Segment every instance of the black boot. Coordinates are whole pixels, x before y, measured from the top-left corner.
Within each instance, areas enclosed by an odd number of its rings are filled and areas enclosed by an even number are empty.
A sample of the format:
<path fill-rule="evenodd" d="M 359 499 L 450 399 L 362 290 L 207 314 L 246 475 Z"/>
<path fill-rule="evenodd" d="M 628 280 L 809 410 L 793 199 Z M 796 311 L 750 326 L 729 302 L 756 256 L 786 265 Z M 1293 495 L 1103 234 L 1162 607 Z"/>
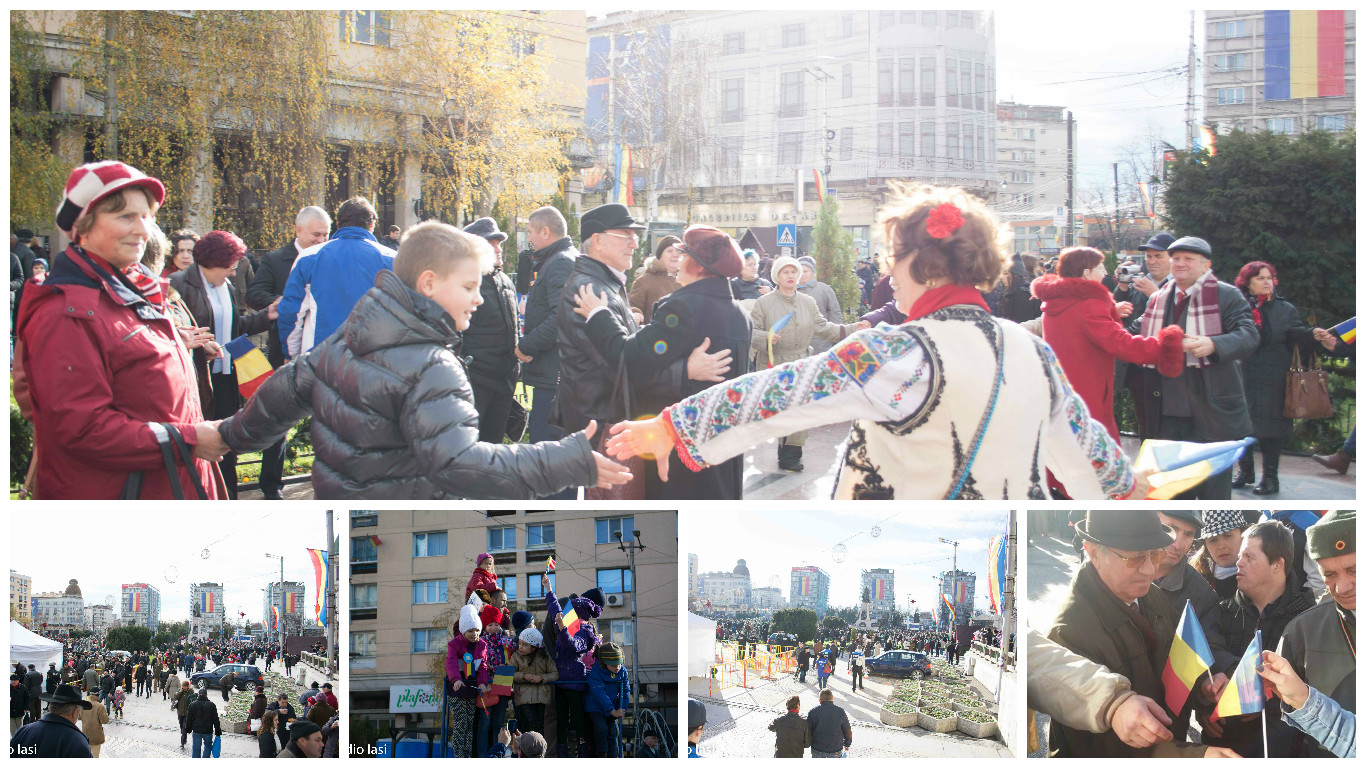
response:
<path fill-rule="evenodd" d="M 1233 476 L 1232 483 L 1232 488 L 1241 488 L 1255 483 L 1255 472 L 1254 459 L 1251 447 L 1248 447 L 1239 459 Z"/>
<path fill-rule="evenodd" d="M 804 468 L 801 462 L 801 447 L 783 444 L 778 448 L 779 468 L 785 470 L 798 472 L 803 470 Z"/>
<path fill-rule="evenodd" d="M 1278 475 L 1280 452 L 1280 445 L 1264 442 L 1262 446 L 1263 454 L 1262 471 L 1262 479 L 1253 490 L 1254 495 L 1275 495 L 1279 493 L 1279 480 Z"/>

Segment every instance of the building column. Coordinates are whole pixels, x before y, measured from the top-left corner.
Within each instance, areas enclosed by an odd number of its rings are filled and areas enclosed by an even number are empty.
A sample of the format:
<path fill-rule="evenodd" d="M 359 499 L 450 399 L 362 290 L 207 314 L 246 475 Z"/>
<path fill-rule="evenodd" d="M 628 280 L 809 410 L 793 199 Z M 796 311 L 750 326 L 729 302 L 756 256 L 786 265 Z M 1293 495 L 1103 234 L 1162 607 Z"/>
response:
<path fill-rule="evenodd" d="M 420 156 L 414 152 L 407 152 L 401 157 L 398 178 L 398 188 L 395 193 L 395 224 L 405 231 L 419 223 L 420 219 L 414 211 L 414 202 L 420 199 L 422 194 Z"/>

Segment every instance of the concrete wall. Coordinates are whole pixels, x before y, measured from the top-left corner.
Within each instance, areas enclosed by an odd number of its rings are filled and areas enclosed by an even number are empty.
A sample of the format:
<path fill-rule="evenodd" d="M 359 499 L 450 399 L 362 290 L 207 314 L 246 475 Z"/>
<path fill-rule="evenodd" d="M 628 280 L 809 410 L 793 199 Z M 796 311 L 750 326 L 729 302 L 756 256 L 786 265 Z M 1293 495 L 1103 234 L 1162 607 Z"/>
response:
<path fill-rule="evenodd" d="M 1013 755 L 1017 757 L 1024 755 L 1024 710 L 1019 706 L 1017 670 L 1008 670 L 1001 675 L 991 660 L 970 652 L 968 659 L 975 659 L 973 677 L 989 691 L 995 691 L 999 675 L 1001 689 L 997 697 L 999 726 L 1004 742 Z"/>

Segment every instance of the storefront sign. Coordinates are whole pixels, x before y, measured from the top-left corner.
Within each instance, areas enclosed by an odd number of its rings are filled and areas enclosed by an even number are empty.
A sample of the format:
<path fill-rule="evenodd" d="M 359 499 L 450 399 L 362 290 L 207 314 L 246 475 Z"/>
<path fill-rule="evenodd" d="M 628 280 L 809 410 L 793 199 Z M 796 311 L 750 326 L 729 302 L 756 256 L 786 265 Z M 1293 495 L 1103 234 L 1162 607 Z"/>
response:
<path fill-rule="evenodd" d="M 440 690 L 434 686 L 404 685 L 390 686 L 390 694 L 389 713 L 434 713 L 440 711 L 441 699 Z"/>

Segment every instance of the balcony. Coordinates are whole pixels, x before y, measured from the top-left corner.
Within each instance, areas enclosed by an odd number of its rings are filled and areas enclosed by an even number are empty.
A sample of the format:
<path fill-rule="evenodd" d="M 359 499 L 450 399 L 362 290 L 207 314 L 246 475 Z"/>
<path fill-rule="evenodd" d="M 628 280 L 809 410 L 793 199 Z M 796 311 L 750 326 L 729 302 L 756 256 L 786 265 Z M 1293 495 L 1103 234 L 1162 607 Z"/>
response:
<path fill-rule="evenodd" d="M 354 575 L 359 574 L 372 574 L 377 572 L 377 560 L 361 561 L 352 560 L 350 564 L 351 573 Z"/>

